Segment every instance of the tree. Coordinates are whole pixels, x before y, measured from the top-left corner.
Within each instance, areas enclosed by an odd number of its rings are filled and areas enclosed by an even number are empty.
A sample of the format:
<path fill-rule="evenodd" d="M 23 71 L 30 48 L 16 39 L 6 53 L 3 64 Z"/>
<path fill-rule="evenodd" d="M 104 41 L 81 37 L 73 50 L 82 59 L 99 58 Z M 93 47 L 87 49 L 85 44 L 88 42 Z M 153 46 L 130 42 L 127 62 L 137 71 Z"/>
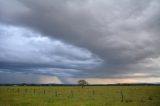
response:
<path fill-rule="evenodd" d="M 85 80 L 80 80 L 79 79 L 78 84 L 82 86 L 82 88 L 89 83 Z"/>

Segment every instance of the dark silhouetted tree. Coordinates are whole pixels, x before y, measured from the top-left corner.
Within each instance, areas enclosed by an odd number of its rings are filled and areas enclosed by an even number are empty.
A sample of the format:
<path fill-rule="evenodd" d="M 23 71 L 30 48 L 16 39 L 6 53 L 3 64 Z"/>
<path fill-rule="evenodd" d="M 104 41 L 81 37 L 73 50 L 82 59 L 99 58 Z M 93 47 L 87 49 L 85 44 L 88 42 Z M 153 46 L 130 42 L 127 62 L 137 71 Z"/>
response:
<path fill-rule="evenodd" d="M 88 82 L 85 80 L 80 80 L 79 79 L 78 84 L 82 86 L 82 88 L 86 85 L 88 85 Z"/>

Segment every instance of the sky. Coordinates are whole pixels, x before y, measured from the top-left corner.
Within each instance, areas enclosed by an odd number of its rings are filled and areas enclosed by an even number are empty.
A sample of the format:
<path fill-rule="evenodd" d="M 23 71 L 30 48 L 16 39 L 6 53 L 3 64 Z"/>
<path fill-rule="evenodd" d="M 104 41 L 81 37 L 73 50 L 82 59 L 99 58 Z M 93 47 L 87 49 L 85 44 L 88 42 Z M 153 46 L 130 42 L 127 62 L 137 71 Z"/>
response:
<path fill-rule="evenodd" d="M 160 0 L 82 0 L 0 0 L 0 83 L 57 83 L 68 84 L 77 83 L 78 80 L 83 79 L 87 80 L 91 84 L 125 83 L 140 83 L 144 82 L 149 83 L 160 83 Z"/>

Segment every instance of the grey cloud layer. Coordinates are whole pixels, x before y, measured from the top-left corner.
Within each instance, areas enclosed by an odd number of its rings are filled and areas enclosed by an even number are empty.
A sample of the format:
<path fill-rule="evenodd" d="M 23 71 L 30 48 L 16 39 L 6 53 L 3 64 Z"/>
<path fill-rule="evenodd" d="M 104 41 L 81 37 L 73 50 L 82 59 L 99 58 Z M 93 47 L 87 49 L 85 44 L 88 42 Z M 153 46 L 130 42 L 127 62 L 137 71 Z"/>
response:
<path fill-rule="evenodd" d="M 47 37 L 41 36 L 41 34 L 22 28 L 10 26 L 8 26 L 2 25 L 4 26 L 0 26 L 0 51 L 1 49 L 0 58 L 0 64 L 1 70 L 7 71 L 5 70 L 11 71 L 24 72 L 33 73 L 47 74 L 54 75 L 69 75 L 78 72 L 80 75 L 79 70 L 88 70 L 92 69 L 97 66 L 101 63 L 101 59 L 100 59 L 95 55 L 88 51 L 88 50 L 71 45 L 55 39 L 50 39 Z"/>
<path fill-rule="evenodd" d="M 2 6 L 0 6 L 0 18 L 1 22 L 11 24 L 18 26 L 22 26 L 27 27 L 42 33 L 42 35 L 62 40 L 69 43 L 80 47 L 85 48 L 98 56 L 104 61 L 101 65 L 101 67 L 95 67 L 91 70 L 87 70 L 83 73 L 91 73 L 88 75 L 81 75 L 87 77 L 126 77 L 134 74 L 138 76 L 138 74 L 144 76 L 154 76 L 159 74 L 159 67 L 156 63 L 160 63 L 159 59 L 160 53 L 159 33 L 160 23 L 160 4 L 159 0 L 122 0 L 120 1 L 114 0 L 53 0 L 55 1 L 49 0 L 24 0 L 12 2 L 6 0 L 4 1 L 0 1 Z M 88 66 L 83 66 L 79 65 L 73 69 L 76 69 L 82 67 L 86 67 Z M 85 56 L 83 53 L 78 56 L 82 57 L 77 59 L 78 60 Z M 70 58 L 74 57 L 74 55 L 69 55 Z M 63 50 L 66 50 L 64 46 Z"/>

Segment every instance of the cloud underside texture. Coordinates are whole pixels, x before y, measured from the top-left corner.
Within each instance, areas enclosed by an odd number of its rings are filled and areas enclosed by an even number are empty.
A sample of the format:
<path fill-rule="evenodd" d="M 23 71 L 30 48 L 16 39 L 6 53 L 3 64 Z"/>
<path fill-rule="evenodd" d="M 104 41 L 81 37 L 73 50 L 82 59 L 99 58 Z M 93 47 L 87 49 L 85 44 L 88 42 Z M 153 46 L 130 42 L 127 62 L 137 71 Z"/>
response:
<path fill-rule="evenodd" d="M 160 0 L 123 0 L 119 1 L 113 0 L 66 0 L 33 0 L 16 0 L 12 1 L 6 0 L 4 1 L 0 0 L 0 24 L 1 22 L 0 31 L 0 67 L 2 72 L 17 72 L 52 75 L 59 76 L 66 76 L 92 78 L 138 78 L 159 77 L 160 73 L 159 69 L 160 57 L 160 35 L 159 37 L 160 29 Z"/>

